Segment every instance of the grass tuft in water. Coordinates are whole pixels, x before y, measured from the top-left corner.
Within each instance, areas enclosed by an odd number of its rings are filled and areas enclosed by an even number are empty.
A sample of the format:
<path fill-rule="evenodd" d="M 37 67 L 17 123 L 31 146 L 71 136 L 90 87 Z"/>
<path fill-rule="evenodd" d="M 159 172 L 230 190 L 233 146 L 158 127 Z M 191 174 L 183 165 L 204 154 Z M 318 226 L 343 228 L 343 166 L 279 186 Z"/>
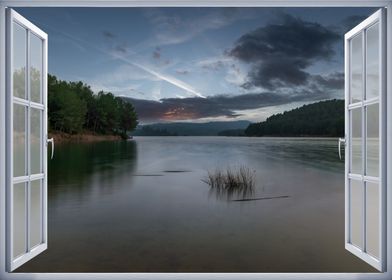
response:
<path fill-rule="evenodd" d="M 234 170 L 229 167 L 225 170 L 217 169 L 214 172 L 208 171 L 206 178 L 201 180 L 210 186 L 210 191 L 215 193 L 217 197 L 221 198 L 225 197 L 229 200 L 234 197 L 245 199 L 254 196 L 255 180 L 255 171 L 245 166 L 241 166 Z"/>

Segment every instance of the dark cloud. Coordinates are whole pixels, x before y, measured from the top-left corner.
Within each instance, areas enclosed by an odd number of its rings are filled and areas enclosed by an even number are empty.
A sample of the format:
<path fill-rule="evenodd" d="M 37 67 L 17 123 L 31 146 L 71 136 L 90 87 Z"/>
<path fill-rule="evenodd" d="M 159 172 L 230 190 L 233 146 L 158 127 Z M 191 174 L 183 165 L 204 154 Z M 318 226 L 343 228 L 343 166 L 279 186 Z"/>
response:
<path fill-rule="evenodd" d="M 127 53 L 128 45 L 126 42 L 121 42 L 119 43 L 116 35 L 113 33 L 109 31 L 103 31 L 102 33 L 105 38 L 109 48 L 114 50 L 119 53 L 125 54 Z"/>
<path fill-rule="evenodd" d="M 127 45 L 125 44 L 118 44 L 120 45 L 116 45 L 115 48 L 116 51 L 121 53 L 126 54 L 127 52 Z"/>
<path fill-rule="evenodd" d="M 341 21 L 338 27 L 336 27 L 342 34 L 346 33 L 352 29 L 366 18 L 366 16 L 362 15 L 353 15 L 351 16 L 350 16 Z"/>
<path fill-rule="evenodd" d="M 310 90 L 303 89 L 296 91 L 292 91 L 289 93 L 274 93 L 270 92 L 256 93 L 251 93 L 233 96 L 223 95 L 212 96 L 205 98 L 194 97 L 186 98 L 168 98 L 157 101 L 129 98 L 124 98 L 134 105 L 139 117 L 142 122 L 179 120 L 196 119 L 211 117 L 224 117 L 233 118 L 241 115 L 237 111 L 262 108 L 264 107 L 280 105 L 302 101 L 312 101 L 328 99 L 328 95 L 323 92 L 316 89 Z"/>
<path fill-rule="evenodd" d="M 152 58 L 159 60 L 161 57 L 161 50 L 158 46 L 153 52 L 152 56 L 154 57 Z"/>
<path fill-rule="evenodd" d="M 310 66 L 316 61 L 331 59 L 334 54 L 334 45 L 341 37 L 338 33 L 317 23 L 303 21 L 302 19 L 285 14 L 281 24 L 269 24 L 254 31 L 246 34 L 240 37 L 233 48 L 226 53 L 244 62 L 251 64 L 252 68 L 248 76 L 248 81 L 244 86 L 248 88 L 252 86 L 259 87 L 263 87 L 271 90 L 277 88 L 304 85 L 309 81 L 310 74 L 305 71 Z"/>
<path fill-rule="evenodd" d="M 161 54 L 159 52 L 155 51 L 153 53 L 153 58 L 156 59 L 160 59 L 161 58 Z"/>
<path fill-rule="evenodd" d="M 291 86 L 298 86 L 306 84 L 310 75 L 310 74 L 303 70 L 307 67 L 307 62 L 299 59 L 293 58 L 275 57 L 277 58 L 268 58 L 261 62 L 256 63 L 248 75 L 248 82 L 243 85 L 244 88 L 250 88 L 254 86 L 259 87 L 263 87 L 271 90 L 277 88 Z"/>
<path fill-rule="evenodd" d="M 325 89 L 336 89 L 336 90 L 345 88 L 344 87 L 344 73 L 340 72 L 336 72 L 326 75 L 314 75 L 312 78 L 318 85 Z"/>
<path fill-rule="evenodd" d="M 112 39 L 116 37 L 115 34 L 111 33 L 113 32 L 107 31 L 103 31 L 102 33 L 105 38 Z"/>
<path fill-rule="evenodd" d="M 176 73 L 181 75 L 185 75 L 189 74 L 189 71 L 187 70 L 178 69 L 177 71 L 176 69 Z"/>
<path fill-rule="evenodd" d="M 223 61 L 219 60 L 215 61 L 209 62 L 207 62 L 202 63 L 201 66 L 204 69 L 210 70 L 217 71 L 221 69 L 225 66 L 225 63 Z"/>

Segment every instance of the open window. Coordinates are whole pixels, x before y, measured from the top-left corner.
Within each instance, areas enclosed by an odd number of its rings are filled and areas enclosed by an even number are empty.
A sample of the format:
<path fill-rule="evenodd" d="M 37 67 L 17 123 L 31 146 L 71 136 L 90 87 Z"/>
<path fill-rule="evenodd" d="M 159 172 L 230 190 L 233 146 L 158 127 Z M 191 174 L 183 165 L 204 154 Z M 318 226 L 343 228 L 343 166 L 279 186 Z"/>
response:
<path fill-rule="evenodd" d="M 8 271 L 12 271 L 45 250 L 47 246 L 47 178 L 46 156 L 47 152 L 46 138 L 47 108 L 46 96 L 47 92 L 47 35 L 12 9 L 7 9 L 7 16 L 7 111 L 8 122 L 7 127 L 7 233 L 7 259 Z"/>
<path fill-rule="evenodd" d="M 338 140 L 345 145 L 345 248 L 364 261 L 381 271 L 386 271 L 386 210 L 386 176 L 386 147 L 386 15 L 382 8 L 345 35 L 345 139 Z M 7 102 L 6 159 L 7 245 L 6 252 L 7 270 L 11 272 L 47 249 L 47 143 L 51 141 L 47 136 L 47 35 L 37 27 L 11 9 L 7 9 L 7 31 L 6 98 Z"/>
<path fill-rule="evenodd" d="M 385 11 L 381 9 L 365 20 L 345 35 L 345 133 L 346 137 L 345 164 L 345 174 L 346 178 L 345 185 L 345 224 L 345 248 L 382 272 L 385 268 L 386 248 L 385 243 L 386 221 L 386 132 L 386 94 Z"/>

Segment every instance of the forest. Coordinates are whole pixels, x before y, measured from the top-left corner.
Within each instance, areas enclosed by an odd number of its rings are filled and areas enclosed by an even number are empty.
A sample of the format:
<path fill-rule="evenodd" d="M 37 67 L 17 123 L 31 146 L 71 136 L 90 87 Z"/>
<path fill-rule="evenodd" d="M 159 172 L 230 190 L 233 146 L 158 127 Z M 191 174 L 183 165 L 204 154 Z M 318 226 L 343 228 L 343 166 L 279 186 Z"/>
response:
<path fill-rule="evenodd" d="M 245 136 L 279 136 L 283 137 L 296 136 L 313 136 L 338 137 L 344 135 L 344 100 L 338 100 L 334 99 L 310 104 L 288 111 L 270 116 L 263 122 L 250 124 L 245 131 Z"/>
<path fill-rule="evenodd" d="M 49 132 L 61 132 L 70 134 L 89 133 L 104 135 L 118 135 L 125 139 L 129 138 L 128 133 L 134 130 L 134 135 L 142 135 L 147 136 L 158 135 L 162 136 L 195 135 L 242 136 L 317 136 L 336 137 L 344 135 L 344 101 L 334 99 L 310 104 L 288 111 L 270 116 L 265 121 L 251 124 L 243 121 L 231 122 L 185 123 L 158 124 L 139 127 L 139 130 L 135 130 L 138 125 L 138 118 L 134 106 L 127 100 L 115 96 L 111 93 L 101 91 L 95 94 L 89 86 L 82 82 L 73 82 L 63 81 L 52 75 L 48 75 L 48 116 Z M 211 129 L 215 129 L 208 133 Z"/>
<path fill-rule="evenodd" d="M 80 82 L 69 82 L 60 80 L 50 74 L 48 77 L 48 122 L 50 131 L 58 131 L 71 134 L 75 134 L 83 132 L 91 132 L 95 134 L 120 135 L 124 139 L 128 138 L 127 133 L 135 129 L 138 123 L 137 115 L 132 104 L 119 97 L 115 97 L 112 93 L 100 91 L 96 95 L 87 84 Z"/>

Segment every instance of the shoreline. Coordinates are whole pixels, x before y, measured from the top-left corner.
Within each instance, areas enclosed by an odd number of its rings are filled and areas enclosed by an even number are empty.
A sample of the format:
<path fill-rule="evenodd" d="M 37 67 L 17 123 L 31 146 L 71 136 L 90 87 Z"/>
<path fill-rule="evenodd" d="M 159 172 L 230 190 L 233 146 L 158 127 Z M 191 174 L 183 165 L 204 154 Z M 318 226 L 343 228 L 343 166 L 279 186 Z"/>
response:
<path fill-rule="evenodd" d="M 117 141 L 124 140 L 118 135 L 103 135 L 95 134 L 90 132 L 86 132 L 78 134 L 70 134 L 56 131 L 54 132 L 49 132 L 48 135 L 49 138 L 54 138 L 54 140 L 56 144 L 61 143 L 88 143 L 92 142 L 109 141 Z"/>

